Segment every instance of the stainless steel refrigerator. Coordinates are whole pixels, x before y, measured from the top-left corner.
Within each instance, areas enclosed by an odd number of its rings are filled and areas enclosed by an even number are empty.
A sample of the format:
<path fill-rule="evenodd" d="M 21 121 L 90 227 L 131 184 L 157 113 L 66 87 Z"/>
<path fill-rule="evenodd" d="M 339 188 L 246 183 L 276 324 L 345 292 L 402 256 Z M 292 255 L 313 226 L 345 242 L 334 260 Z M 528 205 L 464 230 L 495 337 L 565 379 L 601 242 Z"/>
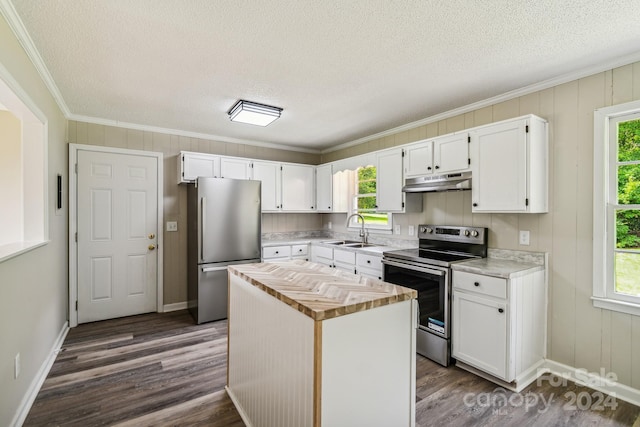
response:
<path fill-rule="evenodd" d="M 188 307 L 197 324 L 227 318 L 228 275 L 227 265 L 260 262 L 261 250 L 261 182 L 257 181 L 220 178 L 197 178 L 195 184 L 188 186 L 187 206 L 188 228 L 187 235 L 188 241 L 187 260 L 188 272 Z"/>

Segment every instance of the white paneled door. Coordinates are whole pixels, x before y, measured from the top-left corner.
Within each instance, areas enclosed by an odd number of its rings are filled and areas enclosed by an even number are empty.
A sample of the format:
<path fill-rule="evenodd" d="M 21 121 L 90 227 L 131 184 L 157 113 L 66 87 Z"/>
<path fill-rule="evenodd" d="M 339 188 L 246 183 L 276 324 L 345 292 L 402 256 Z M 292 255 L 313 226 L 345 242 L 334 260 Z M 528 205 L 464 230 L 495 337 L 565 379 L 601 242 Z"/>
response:
<path fill-rule="evenodd" d="M 158 179 L 158 158 L 129 154 L 78 150 L 77 162 L 77 253 L 78 323 L 82 323 L 156 311 L 157 285 Z"/>

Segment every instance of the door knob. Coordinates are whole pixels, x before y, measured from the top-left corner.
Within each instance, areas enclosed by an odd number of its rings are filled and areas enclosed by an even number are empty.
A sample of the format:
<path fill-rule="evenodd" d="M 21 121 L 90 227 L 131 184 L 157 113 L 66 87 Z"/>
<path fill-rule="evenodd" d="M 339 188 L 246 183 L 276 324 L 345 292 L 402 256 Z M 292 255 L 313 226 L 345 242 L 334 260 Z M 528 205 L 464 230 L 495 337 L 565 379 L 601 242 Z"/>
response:
<path fill-rule="evenodd" d="M 155 238 L 155 234 L 152 233 L 148 235 L 149 240 L 150 239 L 154 239 Z"/>
<path fill-rule="evenodd" d="M 149 251 L 150 250 L 154 250 L 155 249 L 155 245 L 151 244 L 148 246 Z"/>

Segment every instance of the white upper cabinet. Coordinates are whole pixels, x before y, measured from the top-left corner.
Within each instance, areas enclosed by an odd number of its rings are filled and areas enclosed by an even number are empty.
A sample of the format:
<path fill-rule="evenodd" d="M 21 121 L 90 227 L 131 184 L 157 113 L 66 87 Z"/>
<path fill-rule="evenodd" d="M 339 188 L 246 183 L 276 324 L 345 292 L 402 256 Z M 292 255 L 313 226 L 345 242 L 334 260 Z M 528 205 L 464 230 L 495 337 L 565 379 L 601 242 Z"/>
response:
<path fill-rule="evenodd" d="M 422 193 L 405 194 L 402 190 L 404 183 L 403 168 L 404 150 L 400 147 L 382 151 L 377 153 L 376 166 L 376 210 L 380 212 L 392 213 L 417 212 L 422 211 Z"/>
<path fill-rule="evenodd" d="M 212 154 L 189 152 L 184 151 L 179 154 L 177 163 L 178 171 L 178 184 L 185 183 L 193 183 L 198 176 L 204 177 L 215 178 L 220 177 L 220 156 L 210 155 Z"/>
<path fill-rule="evenodd" d="M 250 166 L 252 164 L 250 159 L 237 158 L 229 157 L 221 157 L 220 162 L 220 177 L 224 178 L 239 179 L 251 179 L 251 170 Z"/>
<path fill-rule="evenodd" d="M 471 130 L 471 163 L 473 180 L 472 189 L 472 212 L 500 212 L 543 213 L 548 211 L 548 148 L 547 121 L 533 115 L 504 121 Z"/>
<path fill-rule="evenodd" d="M 469 134 L 465 132 L 463 133 L 448 135 L 438 138 L 433 141 L 433 170 L 434 174 L 442 174 L 462 172 L 470 170 L 469 159 Z"/>
<path fill-rule="evenodd" d="M 316 167 L 316 204 L 317 212 L 333 212 L 333 182 L 332 165 L 330 164 Z"/>
<path fill-rule="evenodd" d="M 292 212 L 315 212 L 315 167 L 307 165 L 282 164 L 281 168 L 282 182 L 282 199 L 281 210 Z"/>
<path fill-rule="evenodd" d="M 404 208 L 404 193 L 402 192 L 403 182 L 403 154 L 401 148 L 396 148 L 379 152 L 377 156 L 376 185 L 377 192 L 376 209 L 381 212 L 402 212 Z"/>
<path fill-rule="evenodd" d="M 470 169 L 469 160 L 469 133 L 463 132 L 421 141 L 405 146 L 404 173 L 405 178 L 452 173 L 467 171 Z"/>
<path fill-rule="evenodd" d="M 280 210 L 281 200 L 281 177 L 280 164 L 275 162 L 259 161 L 254 161 L 252 164 L 252 179 L 261 181 L 262 202 L 262 212 L 277 212 Z"/>
<path fill-rule="evenodd" d="M 433 173 L 433 140 L 424 140 L 405 147 L 404 172 L 405 179 L 406 178 L 429 175 Z"/>

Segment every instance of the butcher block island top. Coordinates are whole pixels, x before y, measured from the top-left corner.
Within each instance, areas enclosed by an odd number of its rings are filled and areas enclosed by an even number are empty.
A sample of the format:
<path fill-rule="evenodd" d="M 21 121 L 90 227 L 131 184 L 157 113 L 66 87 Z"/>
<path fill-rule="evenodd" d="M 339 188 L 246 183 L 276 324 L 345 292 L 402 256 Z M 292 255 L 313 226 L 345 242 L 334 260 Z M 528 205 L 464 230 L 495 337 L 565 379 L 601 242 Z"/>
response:
<path fill-rule="evenodd" d="M 301 260 L 292 261 L 235 265 L 227 267 L 230 274 L 236 275 L 314 320 L 325 320 L 382 306 L 417 298 L 417 291 L 400 286 Z"/>

